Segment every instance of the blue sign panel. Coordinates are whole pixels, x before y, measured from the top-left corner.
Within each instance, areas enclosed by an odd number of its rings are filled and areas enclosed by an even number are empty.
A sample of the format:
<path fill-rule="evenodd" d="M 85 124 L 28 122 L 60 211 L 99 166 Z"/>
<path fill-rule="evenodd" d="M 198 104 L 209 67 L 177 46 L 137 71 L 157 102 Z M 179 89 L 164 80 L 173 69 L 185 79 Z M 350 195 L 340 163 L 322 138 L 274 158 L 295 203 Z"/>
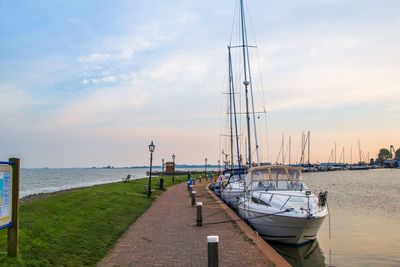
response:
<path fill-rule="evenodd" d="M 11 166 L 0 166 L 0 229 L 4 226 L 9 225 L 11 222 L 11 205 L 12 201 L 11 197 L 12 191 Z"/>

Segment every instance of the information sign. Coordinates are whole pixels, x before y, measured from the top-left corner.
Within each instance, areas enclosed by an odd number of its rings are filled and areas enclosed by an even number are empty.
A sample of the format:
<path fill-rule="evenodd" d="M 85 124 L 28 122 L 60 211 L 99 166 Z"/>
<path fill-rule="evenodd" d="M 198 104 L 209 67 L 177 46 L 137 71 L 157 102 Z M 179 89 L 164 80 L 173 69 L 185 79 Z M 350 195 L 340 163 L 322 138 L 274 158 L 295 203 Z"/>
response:
<path fill-rule="evenodd" d="M 10 166 L 0 166 L 0 227 L 7 225 L 11 223 L 11 213 L 12 209 L 11 208 L 12 202 L 11 198 L 12 192 L 12 181 L 11 177 L 12 169 Z"/>

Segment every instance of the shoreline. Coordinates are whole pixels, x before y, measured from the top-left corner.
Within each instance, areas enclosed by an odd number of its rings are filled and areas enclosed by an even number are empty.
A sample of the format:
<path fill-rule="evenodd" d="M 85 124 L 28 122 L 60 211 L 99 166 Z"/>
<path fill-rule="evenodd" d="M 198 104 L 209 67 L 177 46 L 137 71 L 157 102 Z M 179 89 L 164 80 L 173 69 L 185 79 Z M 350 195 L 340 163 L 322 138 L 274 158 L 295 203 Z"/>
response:
<path fill-rule="evenodd" d="M 19 203 L 22 204 L 30 202 L 35 200 L 42 199 L 55 195 L 62 193 L 67 192 L 74 190 L 87 188 L 92 187 L 97 185 L 92 185 L 90 186 L 85 186 L 67 189 L 60 190 L 52 192 L 45 192 L 30 194 L 23 197 L 19 199 Z M 110 183 L 105 183 L 108 184 L 112 184 Z M 102 185 L 104 184 L 100 184 L 98 185 Z"/>

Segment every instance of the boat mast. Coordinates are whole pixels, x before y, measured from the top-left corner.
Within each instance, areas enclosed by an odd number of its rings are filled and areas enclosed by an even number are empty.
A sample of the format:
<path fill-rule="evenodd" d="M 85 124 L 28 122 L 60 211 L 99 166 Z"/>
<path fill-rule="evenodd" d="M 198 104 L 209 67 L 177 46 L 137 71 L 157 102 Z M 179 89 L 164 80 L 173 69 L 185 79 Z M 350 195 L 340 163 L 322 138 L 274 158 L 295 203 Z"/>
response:
<path fill-rule="evenodd" d="M 308 140 L 307 138 L 308 142 L 308 165 L 310 165 L 310 145 L 311 147 L 310 140 L 310 131 L 308 131 Z"/>
<path fill-rule="evenodd" d="M 238 129 L 237 118 L 236 105 L 235 94 L 235 90 L 233 76 L 232 61 L 231 52 L 231 48 L 232 47 L 228 46 L 228 50 L 229 70 L 229 85 L 231 96 L 230 101 L 233 108 L 233 114 L 235 126 L 236 144 L 236 148 L 238 164 L 239 170 L 241 167 L 241 161 L 240 157 L 239 140 Z M 232 167 L 234 166 L 233 161 L 233 138 L 231 134 L 231 145 L 232 163 Z M 231 133 L 232 135 L 232 130 Z"/>
<path fill-rule="evenodd" d="M 233 169 L 234 163 L 234 159 L 233 150 L 234 152 L 233 145 L 233 113 L 232 96 L 233 92 L 232 91 L 232 86 L 231 65 L 230 49 L 228 45 L 229 57 L 228 55 L 229 73 L 229 115 L 230 135 L 230 144 L 231 168 Z"/>
<path fill-rule="evenodd" d="M 249 84 L 248 77 L 247 60 L 248 60 L 246 56 L 247 56 L 246 50 L 248 49 L 247 39 L 247 35 L 245 27 L 245 22 L 244 11 L 243 0 L 240 0 L 241 28 L 242 45 L 243 55 L 243 63 L 244 79 L 243 83 L 245 87 L 245 98 L 246 110 L 247 132 L 247 141 L 248 159 L 247 159 L 250 169 L 252 165 L 251 146 L 250 124 L 249 104 L 248 93 L 248 88 Z"/>

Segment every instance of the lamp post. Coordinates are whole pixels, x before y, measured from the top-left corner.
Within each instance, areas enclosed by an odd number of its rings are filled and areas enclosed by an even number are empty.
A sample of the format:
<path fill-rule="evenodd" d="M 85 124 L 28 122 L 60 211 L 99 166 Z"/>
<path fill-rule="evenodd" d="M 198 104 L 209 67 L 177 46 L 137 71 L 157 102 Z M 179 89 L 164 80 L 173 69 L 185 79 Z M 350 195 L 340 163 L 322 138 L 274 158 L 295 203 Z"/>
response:
<path fill-rule="evenodd" d="M 162 174 L 164 177 L 164 159 L 162 159 Z"/>
<path fill-rule="evenodd" d="M 205 176 L 207 180 L 207 158 L 205 158 Z"/>
<path fill-rule="evenodd" d="M 218 160 L 218 162 L 219 174 L 221 171 L 220 160 Z"/>
<path fill-rule="evenodd" d="M 175 172 L 175 154 L 172 155 L 173 163 L 173 177 L 172 181 L 174 184 Z"/>
<path fill-rule="evenodd" d="M 152 171 L 152 167 L 153 153 L 155 149 L 155 144 L 154 146 L 153 140 L 149 146 L 150 156 L 150 169 L 149 176 L 148 193 L 148 198 L 150 198 L 151 194 L 151 183 Z"/>

